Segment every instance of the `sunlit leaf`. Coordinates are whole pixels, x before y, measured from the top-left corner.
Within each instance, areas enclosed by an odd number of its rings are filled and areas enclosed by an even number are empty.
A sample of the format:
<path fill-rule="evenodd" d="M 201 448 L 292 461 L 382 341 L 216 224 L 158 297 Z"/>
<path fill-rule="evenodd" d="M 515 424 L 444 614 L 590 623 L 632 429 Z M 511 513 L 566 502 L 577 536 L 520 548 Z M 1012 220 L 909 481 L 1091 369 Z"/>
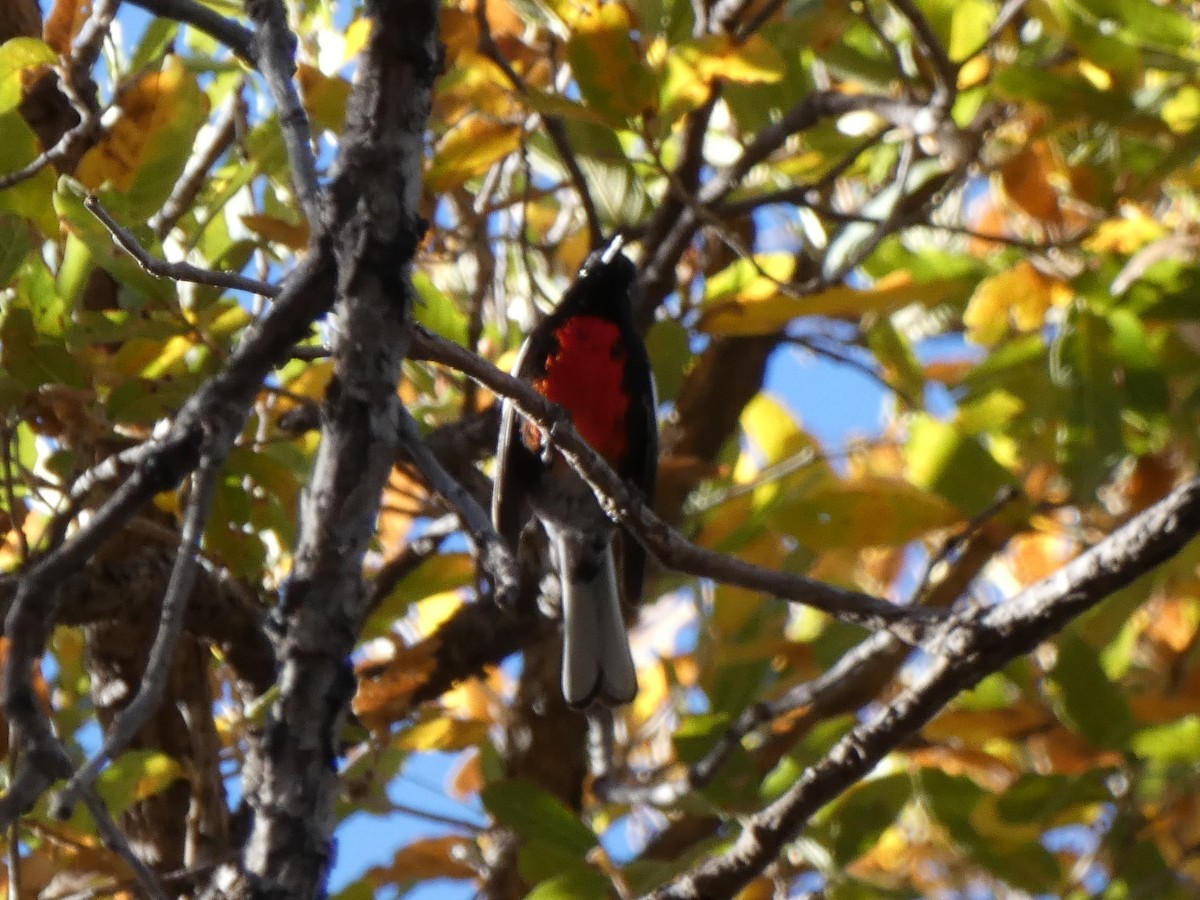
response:
<path fill-rule="evenodd" d="M 582 857 L 597 843 L 596 835 L 556 798 L 540 787 L 529 782 L 510 780 L 488 785 L 481 794 L 484 807 L 499 821 L 507 825 L 523 836 Z"/>
<path fill-rule="evenodd" d="M 628 8 L 622 3 L 611 2 L 581 9 L 568 42 L 567 51 L 579 89 L 591 108 L 603 115 L 610 124 L 617 125 L 652 108 L 655 95 L 653 76 L 634 41 L 632 19 Z"/>
<path fill-rule="evenodd" d="M 58 58 L 56 51 L 45 42 L 33 37 L 14 37 L 0 45 L 0 117 L 15 109 L 21 100 L 23 84 L 22 75 L 26 70 L 56 63 Z"/>

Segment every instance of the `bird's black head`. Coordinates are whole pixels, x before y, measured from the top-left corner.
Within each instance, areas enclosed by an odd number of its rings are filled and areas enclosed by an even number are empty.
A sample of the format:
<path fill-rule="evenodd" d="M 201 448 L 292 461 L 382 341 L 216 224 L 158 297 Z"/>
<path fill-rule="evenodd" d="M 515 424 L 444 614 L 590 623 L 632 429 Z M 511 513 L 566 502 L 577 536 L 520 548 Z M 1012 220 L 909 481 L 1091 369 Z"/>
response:
<path fill-rule="evenodd" d="M 633 287 L 636 275 L 636 268 L 632 261 L 621 252 L 622 240 L 619 235 L 604 247 L 590 254 L 576 279 L 564 295 L 558 309 L 574 314 L 590 314 L 612 319 L 627 319 L 631 316 Z"/>

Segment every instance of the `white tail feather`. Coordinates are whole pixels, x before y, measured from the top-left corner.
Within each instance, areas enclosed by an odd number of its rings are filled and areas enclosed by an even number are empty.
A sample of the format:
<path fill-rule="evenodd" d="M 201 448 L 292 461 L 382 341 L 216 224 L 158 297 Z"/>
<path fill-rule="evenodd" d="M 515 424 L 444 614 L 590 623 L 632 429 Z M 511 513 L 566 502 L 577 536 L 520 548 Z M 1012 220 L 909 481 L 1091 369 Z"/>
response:
<path fill-rule="evenodd" d="M 573 706 L 584 706 L 597 697 L 610 704 L 618 705 L 630 702 L 637 693 L 636 672 L 622 615 L 611 544 L 593 578 L 585 581 L 563 578 L 564 648 L 562 670 L 562 689 L 567 702 Z M 564 540 L 558 542 L 560 572 L 567 573 L 576 569 Z"/>

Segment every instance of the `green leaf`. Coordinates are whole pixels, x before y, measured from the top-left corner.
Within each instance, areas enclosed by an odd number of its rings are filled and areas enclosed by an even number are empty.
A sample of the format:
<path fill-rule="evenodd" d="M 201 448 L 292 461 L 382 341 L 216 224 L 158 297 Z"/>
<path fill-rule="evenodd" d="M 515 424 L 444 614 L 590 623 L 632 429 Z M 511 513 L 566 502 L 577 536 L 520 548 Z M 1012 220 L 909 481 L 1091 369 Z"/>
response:
<path fill-rule="evenodd" d="M 414 305 L 414 316 L 417 322 L 434 332 L 460 345 L 466 345 L 468 337 L 468 319 L 455 305 L 453 300 L 440 291 L 426 273 L 418 271 L 413 274 L 413 283 L 419 297 Z"/>
<path fill-rule="evenodd" d="M 607 900 L 612 894 L 612 887 L 608 880 L 593 869 L 576 869 L 539 884 L 526 896 L 526 900 L 594 900 Z"/>
<path fill-rule="evenodd" d="M 0 116 L 18 108 L 22 97 L 22 74 L 25 70 L 43 65 L 52 65 L 58 61 L 58 54 L 42 40 L 31 37 L 15 37 L 0 45 Z M 0 169 L 0 174 L 4 173 L 5 169 Z"/>
<path fill-rule="evenodd" d="M 10 308 L 0 329 L 0 358 L 6 370 L 26 388 L 33 389 L 45 384 L 62 384 L 73 387 L 83 387 L 86 382 L 82 367 L 61 341 L 38 337 L 30 311 L 22 308 Z"/>
<path fill-rule="evenodd" d="M 897 818 L 912 796 L 912 782 L 908 774 L 893 774 L 861 783 L 849 791 L 824 817 L 833 835 L 831 850 L 836 864 L 840 867 L 846 866 L 870 850 Z"/>
<path fill-rule="evenodd" d="M 54 189 L 55 177 L 53 167 L 45 166 L 35 175 L 0 192 L 0 211 L 9 211 L 27 219 L 46 235 L 57 234 L 58 222 L 50 201 Z M 0 175 L 5 175 L 23 168 L 37 157 L 40 151 L 37 137 L 17 111 L 0 114 L 0 165 Z"/>
<path fill-rule="evenodd" d="M 813 550 L 851 549 L 878 546 L 900 546 L 936 529 L 948 526 L 961 520 L 961 512 L 937 495 L 907 482 L 894 479 L 866 478 L 850 482 L 823 482 L 808 486 L 798 496 L 781 498 L 771 508 L 768 518 L 773 525 Z"/>
<path fill-rule="evenodd" d="M 1105 783 L 1109 770 L 1092 770 L 1081 776 L 1026 773 L 1019 778 L 997 798 L 997 810 L 1008 821 L 1018 825 L 1044 822 L 1050 824 L 1053 818 L 1066 810 L 1111 801 L 1112 793 Z"/>
<path fill-rule="evenodd" d="M 653 108 L 657 93 L 653 75 L 645 61 L 644 54 L 633 40 L 636 30 L 629 10 L 624 4 L 608 3 L 601 5 L 581 8 L 567 44 L 567 51 L 575 80 L 582 95 L 590 107 L 604 117 L 609 124 L 620 127 L 627 120 Z"/>
<path fill-rule="evenodd" d="M 1131 738 L 1131 748 L 1140 757 L 1156 761 L 1160 763 L 1193 764 L 1196 757 L 1196 748 L 1200 746 L 1200 715 L 1188 715 L 1177 721 L 1148 727 L 1137 731 Z"/>
<path fill-rule="evenodd" d="M 13 279 L 23 263 L 26 255 L 34 248 L 29 225 L 19 218 L 0 212 L 0 289 L 6 287 Z"/>
<path fill-rule="evenodd" d="M 525 838 L 536 840 L 574 854 L 582 859 L 597 843 L 596 834 L 559 800 L 540 786 L 522 780 L 509 780 L 488 785 L 482 792 L 482 800 L 485 807 L 498 821 L 508 826 Z"/>
<path fill-rule="evenodd" d="M 965 434 L 954 426 L 920 414 L 912 423 L 905 452 L 910 478 L 916 484 L 943 496 L 969 515 L 980 512 L 993 502 L 1002 488 L 1016 487 L 1016 479 L 973 437 Z"/>
<path fill-rule="evenodd" d="M 135 803 L 157 794 L 184 777 L 183 768 L 173 757 L 157 751 L 140 750 L 128 751 L 120 756 L 100 775 L 96 785 L 97 791 L 105 802 L 111 815 L 118 817 Z"/>
<path fill-rule="evenodd" d="M 1048 676 L 1057 689 L 1058 708 L 1063 718 L 1095 747 L 1119 750 L 1126 746 L 1134 730 L 1134 718 L 1126 697 L 1108 678 L 1100 664 L 1099 655 L 1071 629 L 1060 634 L 1057 644 L 1057 663 Z"/>
<path fill-rule="evenodd" d="M 925 384 L 924 373 L 910 341 L 896 329 L 890 317 L 880 316 L 867 331 L 868 346 L 875 355 L 882 369 L 884 380 L 911 401 L 919 405 L 923 404 Z"/>

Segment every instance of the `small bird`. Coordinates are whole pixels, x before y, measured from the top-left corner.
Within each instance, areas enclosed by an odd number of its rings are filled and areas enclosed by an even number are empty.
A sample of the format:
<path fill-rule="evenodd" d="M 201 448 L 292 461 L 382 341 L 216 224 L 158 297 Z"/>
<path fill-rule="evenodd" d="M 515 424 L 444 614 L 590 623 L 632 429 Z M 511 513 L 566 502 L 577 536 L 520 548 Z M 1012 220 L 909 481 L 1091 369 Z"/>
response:
<path fill-rule="evenodd" d="M 505 402 L 500 429 L 492 512 L 496 530 L 514 546 L 531 514 L 543 525 L 561 584 L 564 630 L 562 689 L 567 703 L 581 709 L 596 699 L 613 706 L 630 702 L 637 693 L 637 680 L 622 613 L 613 545 L 617 527 L 602 509 L 591 489 L 571 468 L 537 425 L 521 419 L 511 404 Z M 590 256 L 555 310 L 531 332 L 518 357 L 513 374 L 532 383 L 538 392 L 567 411 L 577 432 L 628 482 L 632 483 L 649 503 L 653 500 L 658 457 L 655 392 L 649 358 L 632 320 L 636 269 L 615 240 Z M 623 588 L 626 601 L 635 605 L 640 601 L 646 552 L 632 536 L 623 534 Z"/>

